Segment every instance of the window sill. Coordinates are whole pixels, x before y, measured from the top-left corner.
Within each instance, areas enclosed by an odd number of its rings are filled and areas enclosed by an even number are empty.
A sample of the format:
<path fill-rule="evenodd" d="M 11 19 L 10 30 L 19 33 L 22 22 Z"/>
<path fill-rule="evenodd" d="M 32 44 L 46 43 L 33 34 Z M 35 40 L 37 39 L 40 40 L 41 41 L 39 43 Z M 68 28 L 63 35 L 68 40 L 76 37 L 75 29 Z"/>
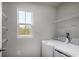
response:
<path fill-rule="evenodd" d="M 33 36 L 31 35 L 18 35 L 17 38 L 33 38 Z"/>

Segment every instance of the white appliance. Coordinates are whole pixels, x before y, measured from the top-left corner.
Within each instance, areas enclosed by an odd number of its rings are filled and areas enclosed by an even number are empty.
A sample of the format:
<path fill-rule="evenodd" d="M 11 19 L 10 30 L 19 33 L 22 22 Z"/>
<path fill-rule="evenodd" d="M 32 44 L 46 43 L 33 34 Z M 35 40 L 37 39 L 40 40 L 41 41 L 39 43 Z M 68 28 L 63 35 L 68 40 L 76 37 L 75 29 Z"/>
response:
<path fill-rule="evenodd" d="M 53 57 L 54 53 L 53 55 L 54 52 L 53 51 L 54 48 L 52 46 L 48 45 L 47 45 L 44 43 L 42 43 L 42 57 Z"/>

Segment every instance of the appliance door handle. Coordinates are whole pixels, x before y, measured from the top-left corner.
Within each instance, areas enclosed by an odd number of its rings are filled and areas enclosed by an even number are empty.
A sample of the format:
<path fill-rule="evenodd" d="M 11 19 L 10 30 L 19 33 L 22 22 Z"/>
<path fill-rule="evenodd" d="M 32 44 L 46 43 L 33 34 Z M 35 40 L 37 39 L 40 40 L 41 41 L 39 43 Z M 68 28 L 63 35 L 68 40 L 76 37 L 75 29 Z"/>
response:
<path fill-rule="evenodd" d="M 56 49 L 54 50 L 68 57 L 72 57 Z"/>

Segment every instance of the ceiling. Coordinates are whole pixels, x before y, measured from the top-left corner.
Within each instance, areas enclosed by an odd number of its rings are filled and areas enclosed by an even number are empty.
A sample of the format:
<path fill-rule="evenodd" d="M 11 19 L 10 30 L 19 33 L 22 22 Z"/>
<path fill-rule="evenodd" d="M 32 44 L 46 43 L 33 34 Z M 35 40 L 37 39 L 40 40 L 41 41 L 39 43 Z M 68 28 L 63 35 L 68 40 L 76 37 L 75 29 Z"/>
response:
<path fill-rule="evenodd" d="M 46 5 L 55 6 L 55 7 L 60 5 L 62 2 L 33 2 L 37 4 Z"/>

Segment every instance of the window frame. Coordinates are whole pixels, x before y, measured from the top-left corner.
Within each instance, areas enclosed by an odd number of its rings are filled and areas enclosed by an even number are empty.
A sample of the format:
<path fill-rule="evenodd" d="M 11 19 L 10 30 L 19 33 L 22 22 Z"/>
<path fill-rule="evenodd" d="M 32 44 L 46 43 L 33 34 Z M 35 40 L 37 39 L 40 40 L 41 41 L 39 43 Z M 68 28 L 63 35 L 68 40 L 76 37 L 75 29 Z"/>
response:
<path fill-rule="evenodd" d="M 26 25 L 24 26 L 28 25 L 26 22 L 26 12 L 31 12 L 31 24 L 29 24 L 31 27 L 32 30 L 33 20 L 33 12 L 32 11 L 22 10 L 17 9 L 17 32 L 18 32 L 19 25 Z M 19 23 L 18 12 L 19 11 L 24 11 L 25 13 L 25 24 L 23 23 Z M 18 33 L 17 33 L 17 37 L 20 38 L 32 38 L 34 36 L 32 34 L 30 35 L 18 35 Z M 30 32 L 32 33 L 32 31 Z"/>

